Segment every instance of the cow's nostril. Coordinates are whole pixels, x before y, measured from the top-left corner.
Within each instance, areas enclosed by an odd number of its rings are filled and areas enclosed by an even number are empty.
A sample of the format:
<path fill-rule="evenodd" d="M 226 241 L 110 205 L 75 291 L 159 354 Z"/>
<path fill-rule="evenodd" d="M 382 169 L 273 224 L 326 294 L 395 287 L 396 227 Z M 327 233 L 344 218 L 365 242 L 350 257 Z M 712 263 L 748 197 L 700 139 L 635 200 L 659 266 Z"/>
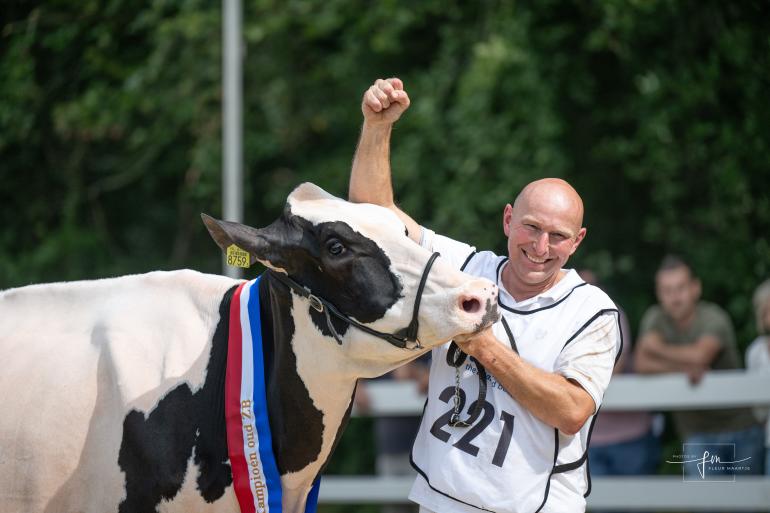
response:
<path fill-rule="evenodd" d="M 481 308 L 481 304 L 478 299 L 472 298 L 474 299 L 467 299 L 462 301 L 462 309 L 467 313 L 474 313 L 478 312 Z"/>

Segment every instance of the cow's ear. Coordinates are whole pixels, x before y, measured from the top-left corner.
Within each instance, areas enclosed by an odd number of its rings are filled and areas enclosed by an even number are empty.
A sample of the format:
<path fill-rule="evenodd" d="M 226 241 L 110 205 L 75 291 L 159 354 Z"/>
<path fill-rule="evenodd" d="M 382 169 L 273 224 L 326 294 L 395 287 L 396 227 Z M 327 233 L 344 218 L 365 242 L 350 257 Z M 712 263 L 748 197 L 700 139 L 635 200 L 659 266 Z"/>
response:
<path fill-rule="evenodd" d="M 227 248 L 234 244 L 240 248 L 249 252 L 250 256 L 250 265 L 253 265 L 258 260 L 266 260 L 264 254 L 267 245 L 259 230 L 246 225 L 234 222 L 219 220 L 202 213 L 201 217 L 211 236 L 223 252 L 227 252 Z"/>

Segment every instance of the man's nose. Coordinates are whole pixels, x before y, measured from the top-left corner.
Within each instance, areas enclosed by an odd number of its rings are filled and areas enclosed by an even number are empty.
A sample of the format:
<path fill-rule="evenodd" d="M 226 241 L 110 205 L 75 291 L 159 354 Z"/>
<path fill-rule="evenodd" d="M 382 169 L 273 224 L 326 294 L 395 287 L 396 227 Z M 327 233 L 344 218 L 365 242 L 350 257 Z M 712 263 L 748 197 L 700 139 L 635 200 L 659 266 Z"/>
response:
<path fill-rule="evenodd" d="M 535 249 L 538 254 L 543 254 L 547 251 L 549 244 L 549 237 L 547 232 L 543 231 L 537 235 L 535 242 Z"/>

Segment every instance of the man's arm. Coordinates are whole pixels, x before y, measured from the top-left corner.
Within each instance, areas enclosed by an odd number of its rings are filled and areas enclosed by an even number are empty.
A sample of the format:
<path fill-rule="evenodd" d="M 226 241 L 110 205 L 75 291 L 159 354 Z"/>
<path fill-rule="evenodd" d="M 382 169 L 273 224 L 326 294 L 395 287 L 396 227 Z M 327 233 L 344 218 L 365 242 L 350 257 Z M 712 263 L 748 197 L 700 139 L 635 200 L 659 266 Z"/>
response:
<path fill-rule="evenodd" d="M 377 80 L 364 94 L 361 108 L 365 119 L 352 165 L 348 199 L 353 202 L 378 204 L 395 212 L 404 223 L 410 238 L 420 243 L 421 227 L 408 215 L 395 205 L 393 194 L 390 161 L 390 139 L 393 125 L 409 106 L 410 101 L 401 81 L 395 78 L 384 80 Z"/>
<path fill-rule="evenodd" d="M 595 411 L 597 406 L 589 393 L 577 382 L 557 373 L 546 372 L 526 362 L 506 345 L 498 341 L 491 329 L 488 328 L 464 340 L 455 340 L 462 350 L 475 358 L 492 374 L 511 396 L 525 408 L 542 421 L 568 435 L 575 435 Z M 610 374 L 612 367 L 610 362 L 607 369 Z"/>
<path fill-rule="evenodd" d="M 684 346 L 674 346 L 667 344 L 661 335 L 655 331 L 648 331 L 639 339 L 635 361 L 636 371 L 640 373 L 650 373 L 683 372 L 688 374 L 691 382 L 697 383 L 710 366 L 721 350 L 722 346 L 718 338 L 712 335 L 702 335 L 695 343 Z"/>

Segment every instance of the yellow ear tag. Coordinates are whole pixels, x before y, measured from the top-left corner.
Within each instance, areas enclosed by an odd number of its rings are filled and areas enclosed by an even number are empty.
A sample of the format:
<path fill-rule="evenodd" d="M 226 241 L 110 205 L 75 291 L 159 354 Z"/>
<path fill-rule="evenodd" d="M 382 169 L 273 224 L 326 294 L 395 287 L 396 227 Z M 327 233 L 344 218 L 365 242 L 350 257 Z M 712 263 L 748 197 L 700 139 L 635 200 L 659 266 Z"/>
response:
<path fill-rule="evenodd" d="M 250 268 L 250 254 L 246 251 L 240 248 L 234 244 L 229 245 L 226 250 L 227 264 L 230 266 L 244 268 Z"/>

